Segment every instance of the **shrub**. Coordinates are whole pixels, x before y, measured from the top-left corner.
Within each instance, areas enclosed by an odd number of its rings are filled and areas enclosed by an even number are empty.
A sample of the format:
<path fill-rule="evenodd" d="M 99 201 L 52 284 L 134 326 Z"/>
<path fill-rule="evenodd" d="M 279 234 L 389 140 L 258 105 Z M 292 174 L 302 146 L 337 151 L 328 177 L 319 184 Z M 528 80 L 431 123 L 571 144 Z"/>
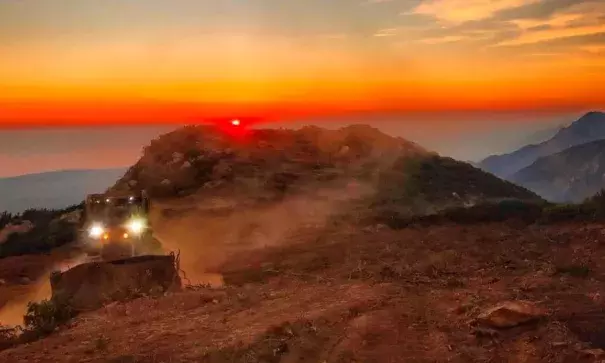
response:
<path fill-rule="evenodd" d="M 13 347 L 19 343 L 19 328 L 12 328 L 4 327 L 0 325 L 0 351 Z"/>
<path fill-rule="evenodd" d="M 24 321 L 26 333 L 36 337 L 41 337 L 49 334 L 56 330 L 56 328 L 70 319 L 75 316 L 75 312 L 66 304 L 61 303 L 55 300 L 52 299 L 39 302 L 30 302 L 28 305 L 26 314 L 24 317 Z"/>
<path fill-rule="evenodd" d="M 0 212 L 0 229 L 4 228 L 7 225 L 16 217 L 11 214 L 11 213 L 6 212 L 2 212 L 1 214 Z"/>
<path fill-rule="evenodd" d="M 589 267 L 585 265 L 572 265 L 568 266 L 559 266 L 555 269 L 558 274 L 567 274 L 573 277 L 578 277 L 583 278 L 587 277 L 590 273 L 591 271 L 590 267 Z"/>
<path fill-rule="evenodd" d="M 404 228 L 411 225 L 427 225 L 441 223 L 474 224 L 479 223 L 500 222 L 513 220 L 529 224 L 536 222 L 542 216 L 543 205 L 539 203 L 529 202 L 518 200 L 506 200 L 498 202 L 488 202 L 469 207 L 454 207 L 445 209 L 433 214 L 412 216 L 393 213 L 393 210 L 380 210 L 377 214 L 377 221 L 385 224 L 394 229 Z"/>
<path fill-rule="evenodd" d="M 32 230 L 26 233 L 15 233 L 10 235 L 4 243 L 0 245 L 0 258 L 30 254 L 34 254 L 45 253 L 55 248 L 74 241 L 77 237 L 77 233 L 78 225 L 67 221 L 58 219 L 61 215 L 71 212 L 80 208 L 79 204 L 65 209 L 59 210 L 33 209 L 27 210 L 20 215 L 13 216 L 9 222 L 19 220 L 27 220 L 33 223 L 34 226 Z"/>

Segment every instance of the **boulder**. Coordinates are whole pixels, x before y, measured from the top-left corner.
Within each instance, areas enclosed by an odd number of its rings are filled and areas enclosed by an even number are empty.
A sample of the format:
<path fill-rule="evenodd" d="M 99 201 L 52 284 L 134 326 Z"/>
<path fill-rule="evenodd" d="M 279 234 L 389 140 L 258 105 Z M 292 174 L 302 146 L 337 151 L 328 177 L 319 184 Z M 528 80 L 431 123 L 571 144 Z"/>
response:
<path fill-rule="evenodd" d="M 597 348 L 593 348 L 595 349 L 584 349 L 579 351 L 582 355 L 588 358 L 595 359 L 593 360 L 605 358 L 605 352 L 603 349 Z"/>
<path fill-rule="evenodd" d="M 509 328 L 535 321 L 541 319 L 546 315 L 545 311 L 532 302 L 519 300 L 521 301 L 508 301 L 497 305 L 485 311 L 477 318 L 477 322 L 483 325 L 495 328 Z"/>

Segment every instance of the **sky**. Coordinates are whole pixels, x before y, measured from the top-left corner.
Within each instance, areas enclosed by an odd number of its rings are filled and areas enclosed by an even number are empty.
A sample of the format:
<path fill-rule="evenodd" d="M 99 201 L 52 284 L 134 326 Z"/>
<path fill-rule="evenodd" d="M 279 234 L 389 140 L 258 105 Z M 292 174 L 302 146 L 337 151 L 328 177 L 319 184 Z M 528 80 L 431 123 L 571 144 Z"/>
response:
<path fill-rule="evenodd" d="M 0 0 L 0 127 L 88 124 L 157 124 L 148 130 L 168 122 L 190 123 L 214 116 L 229 117 L 253 116 L 276 122 L 374 113 L 396 115 L 402 126 L 393 132 L 430 135 L 436 146 L 452 139 L 443 133 L 444 125 L 463 136 L 481 124 L 496 131 L 506 127 L 531 132 L 567 118 L 577 118 L 581 112 L 605 108 L 605 0 L 310 0 L 300 1 L 264 0 Z M 443 149 L 464 158 L 475 158 L 488 151 L 485 145 L 497 140 L 496 135 L 474 150 L 458 151 L 453 147 Z M 94 143 L 101 139 L 92 130 L 81 137 Z M 45 151 L 47 136 L 38 141 L 39 152 Z M 127 163 L 116 155 L 111 164 Z M 4 162 L 14 154 L 3 153 Z M 494 112 L 509 116 L 493 118 Z"/>

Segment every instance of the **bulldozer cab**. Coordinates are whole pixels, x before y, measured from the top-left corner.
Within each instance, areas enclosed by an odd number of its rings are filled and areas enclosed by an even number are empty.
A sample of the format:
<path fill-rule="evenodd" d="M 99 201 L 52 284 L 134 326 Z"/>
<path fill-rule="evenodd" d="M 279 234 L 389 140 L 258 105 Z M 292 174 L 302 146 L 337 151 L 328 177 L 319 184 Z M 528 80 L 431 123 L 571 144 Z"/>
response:
<path fill-rule="evenodd" d="M 83 215 L 83 219 L 84 225 L 93 221 L 98 222 L 103 222 L 109 224 L 118 224 L 122 223 L 133 216 L 146 217 L 149 212 L 149 200 L 144 192 L 139 193 L 119 194 L 92 194 L 87 196 L 85 203 L 85 207 Z"/>

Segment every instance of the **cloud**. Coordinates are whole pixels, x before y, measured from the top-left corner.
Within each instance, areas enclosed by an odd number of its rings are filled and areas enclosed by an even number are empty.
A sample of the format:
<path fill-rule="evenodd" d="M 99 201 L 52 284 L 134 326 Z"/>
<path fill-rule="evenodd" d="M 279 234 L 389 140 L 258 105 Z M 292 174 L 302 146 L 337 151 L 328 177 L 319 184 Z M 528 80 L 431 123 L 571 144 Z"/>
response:
<path fill-rule="evenodd" d="M 420 39 L 418 42 L 425 44 L 439 44 L 456 42 L 464 40 L 469 38 L 468 36 L 456 35 L 449 35 L 451 36 L 447 36 L 431 38 Z"/>
<path fill-rule="evenodd" d="M 582 51 L 581 46 L 595 43 L 585 43 L 590 39 L 583 39 L 592 36 L 605 36 L 605 1 L 599 0 L 426 0 L 402 15 L 430 17 L 432 28 L 416 35 L 415 43 L 440 44 L 458 42 L 466 40 L 478 40 L 477 46 L 498 47 L 524 47 L 528 54 L 543 54 L 545 44 L 564 44 L 567 51 Z M 598 48 L 590 48 L 593 54 Z"/>
<path fill-rule="evenodd" d="M 550 18 L 545 20 L 539 19 L 525 19 L 511 20 L 510 22 L 514 24 L 524 31 L 530 31 L 535 30 L 537 31 L 548 30 L 565 27 L 571 23 L 578 20 L 582 19 L 586 16 L 584 14 L 574 13 L 568 14 L 563 14 L 556 16 Z"/>
<path fill-rule="evenodd" d="M 599 9 L 591 9 L 595 11 L 584 8 L 585 9 L 574 9 L 556 14 L 546 19 L 524 19 L 510 20 L 509 22 L 517 26 L 520 31 L 518 35 L 511 39 L 500 42 L 495 46 L 515 46 L 538 43 L 573 37 L 579 37 L 605 33 L 605 24 L 600 19 Z"/>
<path fill-rule="evenodd" d="M 430 15 L 440 20 L 453 24 L 458 24 L 471 21 L 489 18 L 501 11 L 518 7 L 532 3 L 540 2 L 538 0 L 429 0 L 421 3 L 410 12 L 416 14 Z"/>
<path fill-rule="evenodd" d="M 377 32 L 373 34 L 376 37 L 389 37 L 397 35 L 398 31 L 398 28 L 384 28 L 386 29 L 381 29 L 377 31 Z"/>
<path fill-rule="evenodd" d="M 596 25 L 568 28 L 562 28 L 548 29 L 540 31 L 530 32 L 525 33 L 516 38 L 496 44 L 496 46 L 512 46 L 532 44 L 558 39 L 582 36 L 605 33 L 605 24 Z"/>

